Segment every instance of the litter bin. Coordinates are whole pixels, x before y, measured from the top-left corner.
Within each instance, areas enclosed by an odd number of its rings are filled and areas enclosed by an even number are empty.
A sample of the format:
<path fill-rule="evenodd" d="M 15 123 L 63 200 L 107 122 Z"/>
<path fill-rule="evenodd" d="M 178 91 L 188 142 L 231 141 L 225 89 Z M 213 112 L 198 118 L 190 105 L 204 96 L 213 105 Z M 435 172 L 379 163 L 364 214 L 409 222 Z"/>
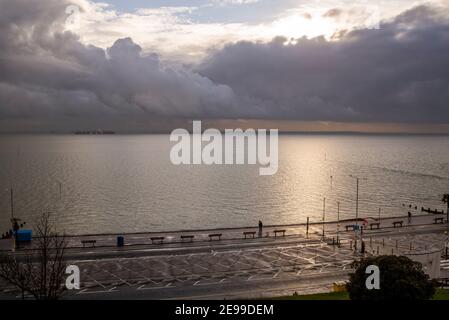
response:
<path fill-rule="evenodd" d="M 118 236 L 117 239 L 117 247 L 123 247 L 124 245 L 124 237 L 122 236 Z"/>
<path fill-rule="evenodd" d="M 16 241 L 19 242 L 31 242 L 32 238 L 32 230 L 17 230 L 16 233 Z"/>

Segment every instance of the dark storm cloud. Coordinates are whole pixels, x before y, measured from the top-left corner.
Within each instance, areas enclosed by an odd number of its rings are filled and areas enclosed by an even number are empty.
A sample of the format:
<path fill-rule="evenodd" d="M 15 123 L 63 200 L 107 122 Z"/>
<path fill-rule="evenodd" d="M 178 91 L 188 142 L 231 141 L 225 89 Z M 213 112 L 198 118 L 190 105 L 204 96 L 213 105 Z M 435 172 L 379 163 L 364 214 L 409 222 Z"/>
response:
<path fill-rule="evenodd" d="M 180 68 L 172 69 L 161 64 L 156 54 L 144 55 L 140 46 L 134 43 L 131 38 L 119 39 L 106 51 L 96 46 L 84 46 L 72 32 L 64 32 L 64 24 L 67 18 L 65 11 L 70 3 L 58 0 L 49 0 L 32 2 L 21 0 L 5 0 L 0 3 L 0 103 L 0 119 L 3 123 L 13 120 L 27 119 L 26 123 L 53 122 L 63 119 L 74 126 L 85 121 L 91 122 L 95 117 L 104 124 L 108 118 L 137 119 L 159 117 L 201 117 L 218 116 L 233 108 L 233 92 L 229 87 L 215 83 L 196 73 Z"/>
<path fill-rule="evenodd" d="M 284 119 L 345 121 L 416 122 L 449 122 L 449 22 L 430 7 L 421 6 L 400 15 L 390 22 L 381 24 L 380 30 L 359 30 L 348 33 L 341 40 L 329 42 L 322 38 L 300 39 L 296 44 L 284 45 L 286 39 L 278 38 L 269 43 L 240 42 L 226 47 L 214 55 L 199 68 L 201 73 L 216 82 L 229 85 L 240 99 L 241 112 L 250 114 L 256 110 L 262 117 Z"/>
<path fill-rule="evenodd" d="M 105 127 L 114 122 L 131 129 L 146 120 L 181 118 L 246 118 L 348 121 L 449 122 L 449 23 L 429 7 L 419 7 L 403 14 L 390 23 L 381 24 L 381 30 L 361 30 L 348 33 L 341 40 L 329 42 L 321 38 L 311 39 L 299 39 L 296 45 L 284 45 L 285 39 L 278 38 L 269 43 L 241 42 L 229 45 L 212 55 L 194 71 L 184 68 L 165 66 L 156 54 L 143 54 L 141 47 L 129 38 L 117 40 L 108 50 L 82 44 L 75 34 L 63 31 L 66 18 L 65 11 L 70 2 L 58 0 L 29 1 L 21 0 L 1 0 L 0 6 L 0 125 L 10 130 L 20 130 L 34 128 L 81 128 L 85 125 Z"/>

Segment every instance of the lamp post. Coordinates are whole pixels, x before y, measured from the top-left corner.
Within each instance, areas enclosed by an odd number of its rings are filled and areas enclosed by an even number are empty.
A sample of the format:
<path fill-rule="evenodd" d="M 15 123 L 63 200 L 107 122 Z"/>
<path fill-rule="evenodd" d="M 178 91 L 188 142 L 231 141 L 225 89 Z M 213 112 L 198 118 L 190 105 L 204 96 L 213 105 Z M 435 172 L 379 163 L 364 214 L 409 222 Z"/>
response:
<path fill-rule="evenodd" d="M 339 220 L 340 213 L 340 202 L 337 201 L 337 245 L 339 245 L 339 235 L 340 219 Z"/>
<path fill-rule="evenodd" d="M 356 218 L 356 228 L 357 232 L 359 230 L 358 221 L 358 211 L 359 193 L 359 181 L 362 180 L 367 180 L 366 178 L 358 177 L 359 176 L 350 175 L 350 177 L 356 180 Z M 357 239 L 355 242 L 355 250 L 357 246 Z M 361 239 L 359 240 L 363 241 L 361 236 Z M 360 233 L 361 235 L 361 232 Z"/>
<path fill-rule="evenodd" d="M 325 211 L 326 199 L 324 196 L 323 203 L 323 216 L 322 231 L 322 236 L 324 240 L 325 234 Z"/>
<path fill-rule="evenodd" d="M 446 249 L 445 247 L 446 255 L 446 259 L 448 259 L 448 255 L 449 239 L 449 194 L 445 194 L 444 196 L 443 194 L 443 203 L 446 199 L 447 207 L 447 213 L 446 211 L 447 217 L 446 222 L 447 226 L 446 237 L 447 235 L 446 242 Z"/>
<path fill-rule="evenodd" d="M 17 242 L 18 220 L 20 220 L 14 217 L 14 203 L 13 188 L 11 184 L 10 193 L 10 200 L 11 216 L 10 220 L 12 228 L 13 229 L 11 229 L 13 233 L 12 236 L 12 251 L 15 251 L 17 243 Z"/>
<path fill-rule="evenodd" d="M 447 199 L 447 203 L 446 216 L 446 222 L 447 226 L 448 238 L 449 236 L 449 199 Z"/>
<path fill-rule="evenodd" d="M 14 211 L 13 196 L 13 188 L 11 185 L 10 192 L 10 201 L 11 215 L 11 219 L 15 218 L 14 217 Z"/>

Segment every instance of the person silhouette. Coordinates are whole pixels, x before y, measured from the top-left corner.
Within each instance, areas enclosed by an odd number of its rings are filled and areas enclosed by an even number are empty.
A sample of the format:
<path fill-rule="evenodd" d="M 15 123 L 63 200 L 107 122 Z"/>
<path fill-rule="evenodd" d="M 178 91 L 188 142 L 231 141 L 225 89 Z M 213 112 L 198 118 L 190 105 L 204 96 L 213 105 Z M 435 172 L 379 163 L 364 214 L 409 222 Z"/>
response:
<path fill-rule="evenodd" d="M 259 220 L 259 225 L 258 223 L 259 231 L 259 237 L 262 237 L 263 224 L 262 221 Z"/>

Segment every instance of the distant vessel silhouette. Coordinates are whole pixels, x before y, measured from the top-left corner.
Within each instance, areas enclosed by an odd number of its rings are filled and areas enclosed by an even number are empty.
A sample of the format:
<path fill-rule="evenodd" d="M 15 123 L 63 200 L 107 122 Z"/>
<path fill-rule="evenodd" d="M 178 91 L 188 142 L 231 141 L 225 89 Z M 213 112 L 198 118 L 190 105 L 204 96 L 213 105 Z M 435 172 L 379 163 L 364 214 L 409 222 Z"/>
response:
<path fill-rule="evenodd" d="M 74 132 L 74 134 L 79 135 L 106 135 L 115 134 L 115 132 L 114 131 L 106 130 L 96 129 L 98 130 L 92 130 L 82 131 L 82 130 Z"/>

